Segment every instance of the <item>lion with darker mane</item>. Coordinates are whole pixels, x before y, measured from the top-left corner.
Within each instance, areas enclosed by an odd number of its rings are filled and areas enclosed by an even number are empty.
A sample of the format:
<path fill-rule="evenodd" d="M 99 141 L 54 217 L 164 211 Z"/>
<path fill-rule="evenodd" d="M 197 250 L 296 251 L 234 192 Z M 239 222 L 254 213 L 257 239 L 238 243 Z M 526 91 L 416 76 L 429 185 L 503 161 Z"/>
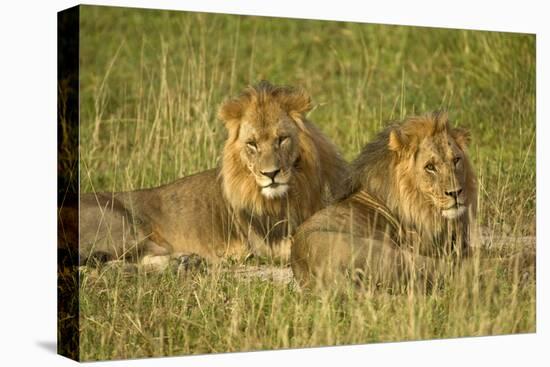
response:
<path fill-rule="evenodd" d="M 308 285 L 313 280 L 323 283 L 335 280 L 337 275 L 355 273 L 365 276 L 376 284 L 386 281 L 402 280 L 404 276 L 428 274 L 441 264 L 441 258 L 463 257 L 469 250 L 470 223 L 475 212 L 477 189 L 476 178 L 466 152 L 469 135 L 466 130 L 450 126 L 446 113 L 435 113 L 424 116 L 411 117 L 399 124 L 393 124 L 380 133 L 375 141 L 368 144 L 352 165 L 351 194 L 345 199 L 320 211 L 303 223 L 295 234 L 291 257 L 291 264 L 296 279 L 303 285 Z"/>
<path fill-rule="evenodd" d="M 159 187 L 128 192 L 87 193 L 80 196 L 80 263 L 86 263 L 87 259 L 98 253 L 106 259 L 139 259 L 152 263 L 176 256 L 197 255 L 213 262 L 232 256 L 239 257 L 252 253 L 289 257 L 289 238 L 300 224 L 317 211 L 343 195 L 344 189 L 343 183 L 348 175 L 347 165 L 335 147 L 306 116 L 312 107 L 310 97 L 303 89 L 273 85 L 265 81 L 246 89 L 236 98 L 225 101 L 219 111 L 219 117 L 224 123 L 228 134 L 223 151 L 221 166 Z M 61 209 L 61 218 L 64 212 L 72 208 Z M 68 220 L 68 225 L 79 222 Z"/>

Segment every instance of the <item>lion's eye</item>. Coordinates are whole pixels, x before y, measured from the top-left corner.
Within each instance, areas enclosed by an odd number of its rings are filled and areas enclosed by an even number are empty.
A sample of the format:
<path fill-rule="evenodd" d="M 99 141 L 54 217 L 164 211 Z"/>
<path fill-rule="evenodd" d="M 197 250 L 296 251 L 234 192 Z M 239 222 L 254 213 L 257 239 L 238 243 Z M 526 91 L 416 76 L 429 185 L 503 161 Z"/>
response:
<path fill-rule="evenodd" d="M 253 141 L 248 141 L 247 143 L 246 141 L 246 146 L 252 150 L 255 151 L 257 150 L 257 146 L 255 142 Z"/>
<path fill-rule="evenodd" d="M 426 168 L 424 169 L 431 172 L 435 172 L 435 167 L 432 163 L 428 163 L 424 168 Z"/>
<path fill-rule="evenodd" d="M 453 163 L 455 166 L 460 162 L 461 158 L 460 157 L 456 157 L 453 159 Z"/>
<path fill-rule="evenodd" d="M 289 141 L 289 136 L 280 136 L 278 140 L 278 144 L 281 145 L 284 143 Z"/>

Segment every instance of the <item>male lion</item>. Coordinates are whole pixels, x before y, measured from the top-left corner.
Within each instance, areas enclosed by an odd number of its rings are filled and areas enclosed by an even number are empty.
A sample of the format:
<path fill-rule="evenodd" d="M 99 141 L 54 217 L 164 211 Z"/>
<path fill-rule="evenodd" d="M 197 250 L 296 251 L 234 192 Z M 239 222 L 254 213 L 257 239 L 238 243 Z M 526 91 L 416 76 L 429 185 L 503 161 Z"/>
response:
<path fill-rule="evenodd" d="M 299 224 L 343 193 L 343 182 L 347 176 L 347 165 L 334 146 L 305 116 L 311 108 L 310 96 L 304 91 L 296 88 L 276 86 L 264 81 L 255 86 L 247 88 L 241 95 L 222 104 L 218 115 L 227 129 L 228 135 L 223 151 L 221 167 L 186 177 L 164 186 L 128 192 L 82 194 L 80 198 L 80 262 L 85 263 L 90 256 L 100 254 L 103 259 L 140 259 L 149 263 L 165 263 L 166 258 L 194 254 L 214 263 L 225 257 L 261 253 L 271 255 L 279 249 L 279 255 L 285 257 L 285 251 L 281 247 Z M 287 258 L 290 250 L 286 248 Z"/>
<path fill-rule="evenodd" d="M 313 280 L 323 283 L 336 280 L 336 275 L 350 273 L 364 275 L 376 285 L 380 282 L 402 280 L 406 277 L 417 276 L 426 281 L 428 275 L 444 262 L 447 254 L 464 255 L 469 247 L 469 224 L 476 202 L 476 179 L 465 150 L 469 135 L 464 129 L 450 127 L 446 113 L 434 113 L 426 116 L 408 118 L 400 124 L 391 125 L 379 134 L 376 140 L 368 144 L 352 165 L 351 194 L 342 201 L 318 212 L 299 227 L 294 237 L 291 258 L 291 263 L 294 275 L 302 285 L 307 285 Z"/>

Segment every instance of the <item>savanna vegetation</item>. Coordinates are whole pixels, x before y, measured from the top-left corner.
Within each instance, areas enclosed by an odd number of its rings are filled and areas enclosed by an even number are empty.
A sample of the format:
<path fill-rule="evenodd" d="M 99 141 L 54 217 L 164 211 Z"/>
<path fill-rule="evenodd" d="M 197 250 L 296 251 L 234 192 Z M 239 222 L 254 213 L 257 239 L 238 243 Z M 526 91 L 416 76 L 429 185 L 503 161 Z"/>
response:
<path fill-rule="evenodd" d="M 396 293 L 354 287 L 310 293 L 300 292 L 290 279 L 288 266 L 254 259 L 249 267 L 281 270 L 283 277 L 267 272 L 248 272 L 243 264 L 230 263 L 200 272 L 129 272 L 120 267 L 81 268 L 80 277 L 80 348 L 82 360 L 113 359 L 423 339 L 535 332 L 535 276 L 532 268 L 506 259 L 510 253 L 535 244 L 535 42 L 534 35 L 396 26 L 82 6 L 81 11 L 80 58 L 81 188 L 82 192 L 128 190 L 156 186 L 218 165 L 225 134 L 224 126 L 215 118 L 221 100 L 236 94 L 244 87 L 265 78 L 274 83 L 302 86 L 312 94 L 315 106 L 309 116 L 340 148 L 348 161 L 389 121 L 438 109 L 447 109 L 452 122 L 470 130 L 472 137 L 469 153 L 479 179 L 478 219 L 486 244 L 500 248 L 492 262 L 471 261 L 446 276 L 444 285 L 425 294 L 412 291 Z"/>

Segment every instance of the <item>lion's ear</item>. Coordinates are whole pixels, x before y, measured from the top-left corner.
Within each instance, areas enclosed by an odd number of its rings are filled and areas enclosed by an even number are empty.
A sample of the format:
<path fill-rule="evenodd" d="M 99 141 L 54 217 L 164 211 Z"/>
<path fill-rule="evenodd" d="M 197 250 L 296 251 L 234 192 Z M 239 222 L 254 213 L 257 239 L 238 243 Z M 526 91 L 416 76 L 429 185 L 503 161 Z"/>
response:
<path fill-rule="evenodd" d="M 435 121 L 435 126 L 434 133 L 445 131 L 447 129 L 449 120 L 447 111 L 442 110 L 433 113 L 433 118 Z"/>
<path fill-rule="evenodd" d="M 218 118 L 223 121 L 226 125 L 232 121 L 240 120 L 244 113 L 244 105 L 242 99 L 229 99 L 222 103 L 219 109 L 218 114 Z"/>
<path fill-rule="evenodd" d="M 278 100 L 281 106 L 293 120 L 295 120 L 299 125 L 303 125 L 303 120 L 307 114 L 312 108 L 312 103 L 310 95 L 304 90 L 300 88 L 285 88 L 279 90 Z"/>
<path fill-rule="evenodd" d="M 410 135 L 405 131 L 397 127 L 391 130 L 389 134 L 388 144 L 388 148 L 392 151 L 397 152 L 401 152 L 414 150 L 417 144 L 417 137 L 414 135 Z"/>
<path fill-rule="evenodd" d="M 404 147 L 404 143 L 401 135 L 397 129 L 392 129 L 389 134 L 388 146 L 390 150 L 397 152 L 401 151 Z"/>
<path fill-rule="evenodd" d="M 296 113 L 304 116 L 313 108 L 312 104 L 311 97 L 308 93 L 303 90 L 299 89 L 290 94 L 287 98 L 286 108 L 289 113 Z"/>
<path fill-rule="evenodd" d="M 455 141 L 460 147 L 460 148 L 464 150 L 470 142 L 471 138 L 470 132 L 468 130 L 461 128 L 453 128 L 451 131 L 451 135 Z"/>

